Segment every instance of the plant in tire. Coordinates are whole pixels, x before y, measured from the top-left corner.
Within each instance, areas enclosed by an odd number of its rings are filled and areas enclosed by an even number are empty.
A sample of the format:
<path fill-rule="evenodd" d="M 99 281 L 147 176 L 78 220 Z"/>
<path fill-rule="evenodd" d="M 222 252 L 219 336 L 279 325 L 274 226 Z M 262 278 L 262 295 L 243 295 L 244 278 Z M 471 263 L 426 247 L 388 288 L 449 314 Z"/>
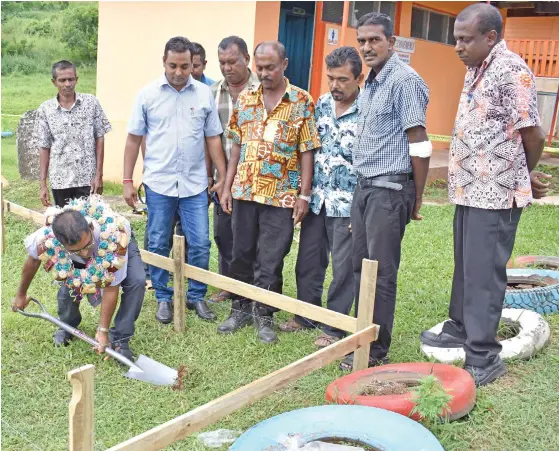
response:
<path fill-rule="evenodd" d="M 446 415 L 452 396 L 446 392 L 435 376 L 432 374 L 420 379 L 419 385 L 411 390 L 412 395 L 412 399 L 415 405 L 411 413 L 412 415 L 416 413 L 420 416 L 422 422 L 427 426 L 431 427 L 441 422 L 441 419 L 447 421 Z"/>

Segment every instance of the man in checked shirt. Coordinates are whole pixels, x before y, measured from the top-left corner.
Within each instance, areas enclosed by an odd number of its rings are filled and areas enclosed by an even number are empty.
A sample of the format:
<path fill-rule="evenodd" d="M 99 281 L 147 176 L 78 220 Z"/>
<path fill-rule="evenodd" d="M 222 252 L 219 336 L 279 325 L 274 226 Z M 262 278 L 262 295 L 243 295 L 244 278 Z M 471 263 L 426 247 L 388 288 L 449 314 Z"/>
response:
<path fill-rule="evenodd" d="M 362 94 L 357 129 L 357 136 L 353 154 L 353 166 L 358 178 L 352 204 L 351 219 L 353 242 L 353 264 L 355 280 L 355 300 L 359 299 L 362 262 L 365 258 L 379 261 L 374 317 L 372 321 L 380 326 L 379 339 L 371 345 L 369 366 L 386 363 L 391 339 L 396 299 L 397 276 L 401 253 L 401 244 L 406 226 L 412 219 L 421 220 L 420 211 L 432 147 L 426 132 L 426 110 L 429 98 L 429 91 L 425 83 L 415 71 L 400 60 L 394 49 L 395 40 L 392 21 L 388 16 L 378 13 L 369 13 L 359 19 L 357 33 L 357 39 L 362 57 L 370 70 Z M 351 370 L 353 366 L 353 354 L 348 354 L 339 366 L 343 370 Z"/>

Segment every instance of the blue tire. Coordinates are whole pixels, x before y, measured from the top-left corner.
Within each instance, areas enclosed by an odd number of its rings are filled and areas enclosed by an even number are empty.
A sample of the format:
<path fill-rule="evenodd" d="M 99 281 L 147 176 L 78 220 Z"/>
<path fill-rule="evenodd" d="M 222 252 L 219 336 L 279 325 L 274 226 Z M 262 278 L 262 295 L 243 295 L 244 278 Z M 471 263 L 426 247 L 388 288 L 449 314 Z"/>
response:
<path fill-rule="evenodd" d="M 266 420 L 254 426 L 241 435 L 230 448 L 230 451 L 259 451 L 270 450 L 279 451 L 286 450 L 285 441 L 289 436 L 298 436 L 301 444 L 328 438 L 344 439 L 379 448 L 394 451 L 444 451 L 443 447 L 432 433 L 420 424 L 402 415 L 389 411 L 372 407 L 353 405 L 326 405 L 295 410 L 281 414 Z"/>
<path fill-rule="evenodd" d="M 557 313 L 559 310 L 559 283 L 548 286 L 522 290 L 511 290 L 506 292 L 504 303 L 504 307 L 509 308 L 526 309 L 534 311 L 541 314 L 546 314 Z M 544 277 L 550 277 L 559 281 L 559 271 L 550 270 L 532 269 L 507 269 L 507 276 L 525 276 L 536 275 Z"/>

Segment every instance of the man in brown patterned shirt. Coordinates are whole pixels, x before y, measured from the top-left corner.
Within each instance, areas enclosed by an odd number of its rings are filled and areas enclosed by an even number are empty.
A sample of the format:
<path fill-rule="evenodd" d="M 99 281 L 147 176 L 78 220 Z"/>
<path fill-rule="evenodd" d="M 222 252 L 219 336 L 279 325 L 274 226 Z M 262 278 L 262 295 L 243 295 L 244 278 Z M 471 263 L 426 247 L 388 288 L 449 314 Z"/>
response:
<path fill-rule="evenodd" d="M 449 314 L 450 319 L 444 323 L 441 333 L 423 332 L 420 338 L 424 345 L 443 348 L 465 348 L 465 368 L 472 376 L 478 386 L 490 383 L 506 373 L 506 368 L 499 356 L 502 347 L 496 339 L 507 284 L 506 265 L 512 252 L 518 224 L 523 208 L 529 206 L 533 197 L 545 196 L 546 184 L 539 181 L 537 177 L 547 176 L 533 171 L 543 151 L 544 139 L 537 108 L 537 97 L 534 77 L 522 58 L 507 49 L 502 37 L 503 21 L 499 11 L 488 4 L 478 3 L 465 8 L 456 18 L 454 34 L 458 56 L 468 68 L 458 110 L 450 152 L 449 175 L 449 200 L 456 205 L 454 224 L 454 254 L 455 266 Z"/>
<path fill-rule="evenodd" d="M 102 193 L 103 181 L 104 135 L 111 130 L 111 126 L 97 99 L 91 94 L 75 93 L 75 87 L 78 80 L 75 65 L 69 61 L 63 60 L 54 64 L 52 68 L 52 83 L 58 90 L 57 96 L 41 104 L 37 111 L 34 133 L 40 149 L 40 170 L 41 188 L 40 199 L 44 206 L 51 205 L 46 181 L 48 173 L 55 204 L 60 207 L 64 206 L 69 199 L 87 196 L 91 193 Z"/>

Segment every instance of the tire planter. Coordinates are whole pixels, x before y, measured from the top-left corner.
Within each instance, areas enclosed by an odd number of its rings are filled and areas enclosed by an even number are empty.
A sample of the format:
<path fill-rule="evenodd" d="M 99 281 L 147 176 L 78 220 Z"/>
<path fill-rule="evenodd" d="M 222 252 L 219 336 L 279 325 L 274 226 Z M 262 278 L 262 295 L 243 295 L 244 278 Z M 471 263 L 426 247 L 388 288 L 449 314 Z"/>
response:
<path fill-rule="evenodd" d="M 427 363 L 406 363 L 402 364 L 391 364 L 370 368 L 350 374 L 338 379 L 328 386 L 325 395 L 326 401 L 339 404 L 356 404 L 389 410 L 416 420 L 420 419 L 419 414 L 410 415 L 415 404 L 411 399 L 411 394 L 387 395 L 374 396 L 370 395 L 356 395 L 372 379 L 389 380 L 394 382 L 413 383 L 417 382 L 423 377 L 434 374 L 446 392 L 452 396 L 448 410 L 445 414 L 452 421 L 462 417 L 469 413 L 474 407 L 476 399 L 476 390 L 473 378 L 463 369 L 451 365 Z"/>
<path fill-rule="evenodd" d="M 519 323 L 520 327 L 520 332 L 515 337 L 501 341 L 502 349 L 500 356 L 503 359 L 529 359 L 545 346 L 549 340 L 550 336 L 550 329 L 548 324 L 540 314 L 526 309 L 503 309 L 502 317 Z M 463 348 L 437 348 L 421 344 L 421 349 L 426 356 L 434 358 L 439 361 L 445 363 L 450 363 L 460 360 L 465 360 L 465 353 Z M 441 322 L 429 330 L 437 334 L 441 332 L 444 322 Z"/>
<path fill-rule="evenodd" d="M 517 309 L 525 309 L 532 310 L 538 313 L 543 314 L 557 313 L 559 310 L 559 283 L 542 287 L 536 287 L 531 289 L 517 290 L 511 290 L 506 292 L 504 303 L 505 307 Z M 536 275 L 543 277 L 550 277 L 559 280 L 559 271 L 535 269 L 507 269 L 507 277 Z"/>
<path fill-rule="evenodd" d="M 527 256 L 521 256 L 517 257 L 514 261 L 510 261 L 507 266 L 510 268 L 523 268 L 536 265 L 549 267 L 547 268 L 552 269 L 559 269 L 559 256 L 537 256 L 529 255 Z"/>
<path fill-rule="evenodd" d="M 252 427 L 239 437 L 229 449 L 233 451 L 284 451 L 289 449 L 287 443 L 291 440 L 303 444 L 321 439 L 334 438 L 351 440 L 383 450 L 398 451 L 443 451 L 443 447 L 432 433 L 420 424 L 399 414 L 376 408 L 352 405 L 331 405 L 306 408 L 284 413 L 266 420 Z"/>

